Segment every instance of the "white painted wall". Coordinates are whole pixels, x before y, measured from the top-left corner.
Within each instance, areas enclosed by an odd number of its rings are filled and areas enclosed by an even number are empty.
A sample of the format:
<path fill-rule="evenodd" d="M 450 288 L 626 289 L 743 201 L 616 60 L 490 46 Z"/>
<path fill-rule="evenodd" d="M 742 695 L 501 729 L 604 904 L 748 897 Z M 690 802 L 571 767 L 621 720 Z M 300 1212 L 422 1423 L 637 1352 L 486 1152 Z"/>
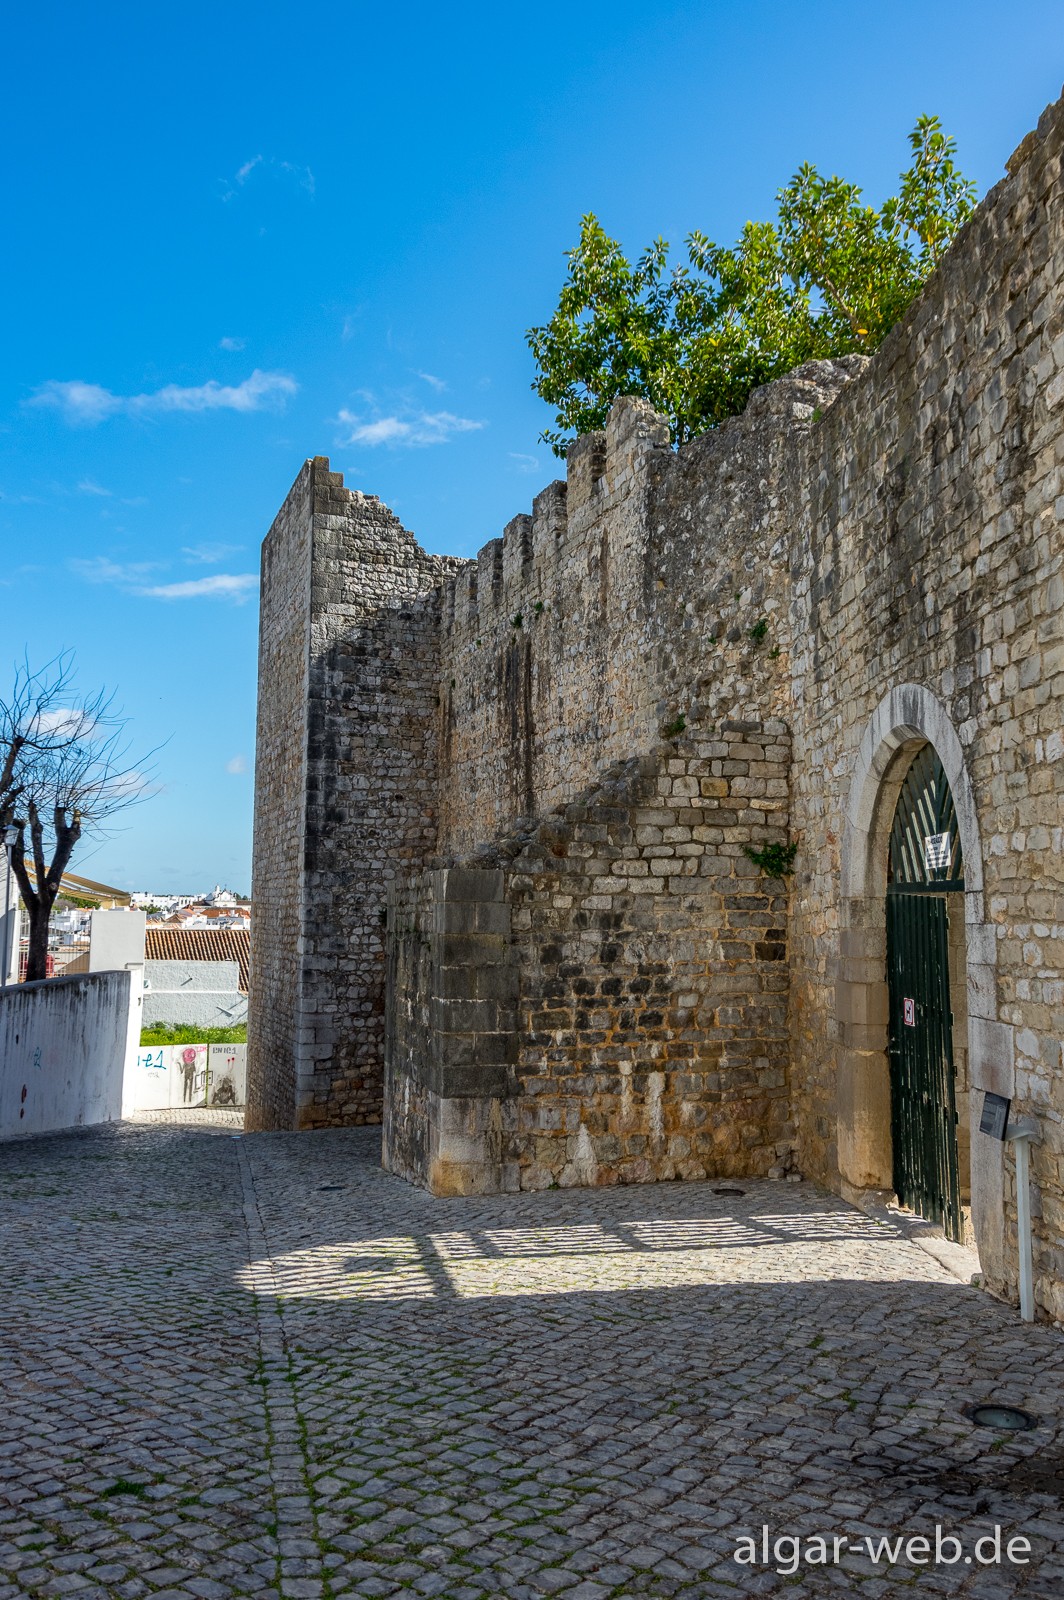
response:
<path fill-rule="evenodd" d="M 0 994 L 0 1138 L 51 1131 L 118 1120 L 123 1113 L 123 1083 L 127 1053 L 138 1008 L 131 1004 L 131 995 L 139 986 L 139 975 L 123 970 L 56 978 L 12 987 Z"/>
<path fill-rule="evenodd" d="M 216 1106 L 239 1108 L 245 1104 L 246 1062 L 247 1044 L 143 1047 L 138 1050 L 129 1076 L 131 1108 L 138 1111 Z"/>
<path fill-rule="evenodd" d="M 21 913 L 17 881 L 10 871 L 7 851 L 0 844 L 0 975 L 6 970 L 5 983 L 16 983 L 18 979 L 19 962 Z"/>
<path fill-rule="evenodd" d="M 144 959 L 147 915 L 144 911 L 118 909 L 107 911 L 97 910 L 91 913 L 90 930 L 89 971 L 124 970 L 133 965 L 143 965 Z"/>
<path fill-rule="evenodd" d="M 239 990 L 239 966 L 237 962 L 217 961 L 174 961 L 146 961 L 144 1008 L 145 1026 L 161 1023 L 227 1028 L 247 1021 L 247 995 Z"/>

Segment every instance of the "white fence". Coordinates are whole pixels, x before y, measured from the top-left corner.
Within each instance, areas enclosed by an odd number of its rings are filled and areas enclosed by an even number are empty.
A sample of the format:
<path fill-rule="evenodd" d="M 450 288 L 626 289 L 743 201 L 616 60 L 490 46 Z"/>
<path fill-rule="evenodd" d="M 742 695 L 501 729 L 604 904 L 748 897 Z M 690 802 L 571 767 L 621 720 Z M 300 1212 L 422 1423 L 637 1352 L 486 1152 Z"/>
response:
<path fill-rule="evenodd" d="M 247 1044 L 188 1044 L 140 1048 L 136 1055 L 131 1092 L 133 1109 L 140 1111 L 208 1107 L 244 1107 Z"/>

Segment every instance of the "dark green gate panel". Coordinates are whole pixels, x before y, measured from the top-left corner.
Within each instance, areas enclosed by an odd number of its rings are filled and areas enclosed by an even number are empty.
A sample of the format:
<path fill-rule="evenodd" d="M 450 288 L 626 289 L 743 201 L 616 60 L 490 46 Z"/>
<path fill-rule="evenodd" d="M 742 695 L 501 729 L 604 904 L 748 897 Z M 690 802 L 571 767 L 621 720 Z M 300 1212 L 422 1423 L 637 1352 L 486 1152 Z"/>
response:
<path fill-rule="evenodd" d="M 923 1217 L 941 1224 L 947 1237 L 960 1243 L 962 1228 L 956 1130 L 957 1122 L 948 964 L 948 919 L 945 899 L 922 893 L 894 892 L 887 895 L 889 1026 L 894 1181 L 899 1200 Z"/>
<path fill-rule="evenodd" d="M 899 1200 L 924 1217 L 941 1224 L 947 1236 L 959 1242 L 962 1234 L 956 1127 L 957 1122 L 949 982 L 947 893 L 963 890 L 963 860 L 952 795 L 942 764 L 933 747 L 927 744 L 914 757 L 899 794 L 890 839 L 887 903 L 889 1025 L 894 1181 Z"/>

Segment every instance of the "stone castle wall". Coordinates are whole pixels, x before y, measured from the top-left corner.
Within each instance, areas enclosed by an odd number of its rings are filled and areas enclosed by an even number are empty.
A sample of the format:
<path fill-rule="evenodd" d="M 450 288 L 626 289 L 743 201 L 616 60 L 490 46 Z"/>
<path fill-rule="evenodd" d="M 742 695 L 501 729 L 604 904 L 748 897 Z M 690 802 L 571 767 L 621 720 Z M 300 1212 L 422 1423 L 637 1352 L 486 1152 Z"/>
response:
<path fill-rule="evenodd" d="M 389 988 L 385 1155 L 388 1165 L 442 1193 L 786 1171 L 793 1159 L 787 1016 L 786 895 L 783 882 L 765 877 L 744 852 L 786 840 L 789 743 L 783 723 L 699 724 L 684 739 L 620 766 L 579 799 L 479 856 L 477 868 L 433 871 L 399 888 L 388 911 L 396 963 Z"/>
<path fill-rule="evenodd" d="M 246 1120 L 249 1128 L 290 1125 L 294 1115 L 298 1047 L 306 778 L 306 734 L 308 705 L 311 491 L 314 463 L 306 462 L 263 544 L 259 648 L 259 692 L 256 743 L 253 877 L 254 933 L 248 1004 L 248 1054 L 257 1065 L 248 1082 Z"/>
<path fill-rule="evenodd" d="M 841 1072 L 844 1100 L 884 1091 L 881 1053 L 886 1014 L 881 893 L 844 900 L 847 801 L 864 732 L 885 694 L 902 683 L 926 686 L 955 732 L 974 801 L 976 850 L 966 850 L 966 918 L 973 1091 L 1002 1091 L 1042 1118 L 1045 1142 L 1034 1156 L 1042 1210 L 1040 1252 L 1042 1274 L 1064 1281 L 1064 855 L 1064 531 L 1064 208 L 1061 185 L 1064 110 L 1058 102 L 1010 160 L 1008 177 L 989 195 L 907 317 L 801 446 L 792 514 L 793 816 L 802 856 L 792 916 L 792 1034 L 803 1159 L 811 1171 L 833 1179 Z M 897 784 L 886 782 L 878 815 L 887 828 Z M 997 1272 L 1014 1279 L 1015 1246 L 1007 1242 Z M 1011 1155 L 997 1180 L 1007 1192 L 1013 1180 Z"/>
<path fill-rule="evenodd" d="M 537 496 L 532 515 L 517 518 L 444 586 L 441 662 L 440 853 L 457 855 L 574 796 L 611 763 L 649 749 L 677 716 L 699 711 L 745 721 L 780 714 L 789 703 L 788 525 L 778 490 L 793 452 L 793 435 L 830 404 L 862 361 L 852 359 L 808 367 L 755 396 L 746 413 L 674 454 L 668 447 L 666 426 L 643 401 L 619 401 L 604 432 L 583 436 L 569 451 L 566 479 Z"/>
<path fill-rule="evenodd" d="M 249 1127 L 312 1126 L 380 1120 L 384 1021 L 384 908 L 390 880 L 422 864 L 435 846 L 439 586 L 455 562 L 425 554 L 395 516 L 374 497 L 348 490 L 322 457 L 304 467 L 263 547 L 264 610 L 260 651 L 260 722 L 252 901 L 260 900 L 252 949 Z"/>
<path fill-rule="evenodd" d="M 949 774 L 964 839 L 966 888 L 950 937 L 965 963 L 971 1110 L 989 1087 L 1041 1118 L 1045 1141 L 1034 1151 L 1040 1303 L 1064 1315 L 1064 747 L 1064 216 L 1060 180 L 1064 112 L 1052 106 L 877 356 L 808 366 L 753 396 L 745 414 L 675 453 L 644 402 L 618 401 L 606 430 L 572 446 L 566 472 L 472 562 L 434 562 L 386 512 L 328 478 L 333 527 L 312 538 L 310 624 L 329 639 L 309 650 L 297 1084 L 303 1122 L 377 1117 L 385 1070 L 385 1152 L 394 1168 L 444 1189 L 763 1172 L 789 1163 L 846 1192 L 890 1186 L 884 951 L 885 838 L 904 767 L 921 742 L 933 742 Z M 1012 1155 L 971 1134 L 973 1209 L 987 1276 L 1006 1291 L 1014 1279 Z M 791 835 L 799 853 L 787 887 L 757 874 L 743 846 Z M 270 649 L 264 644 L 264 794 L 276 768 Z M 262 974 L 279 974 L 277 917 L 256 937 Z M 379 915 L 387 879 L 393 879 L 388 983 Z M 267 826 L 262 883 L 279 849 Z"/>

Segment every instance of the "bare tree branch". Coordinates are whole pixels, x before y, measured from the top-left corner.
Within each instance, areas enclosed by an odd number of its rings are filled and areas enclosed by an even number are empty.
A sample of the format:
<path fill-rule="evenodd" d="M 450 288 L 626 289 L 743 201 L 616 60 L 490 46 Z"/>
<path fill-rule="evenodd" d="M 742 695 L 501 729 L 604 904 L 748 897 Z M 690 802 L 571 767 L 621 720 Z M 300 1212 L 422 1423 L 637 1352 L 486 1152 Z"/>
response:
<path fill-rule="evenodd" d="M 11 852 L 11 865 L 30 919 L 30 948 L 27 978 L 32 980 L 46 976 L 48 925 L 62 878 L 77 845 L 86 833 L 99 833 L 113 814 L 148 797 L 152 791 L 151 750 L 140 761 L 131 759 L 125 720 L 114 708 L 113 696 L 104 690 L 88 696 L 75 693 L 72 653 L 63 652 L 36 672 L 26 663 L 16 667 L 13 690 L 8 700 L 0 700 L 0 825 L 14 824 L 19 833 Z"/>

